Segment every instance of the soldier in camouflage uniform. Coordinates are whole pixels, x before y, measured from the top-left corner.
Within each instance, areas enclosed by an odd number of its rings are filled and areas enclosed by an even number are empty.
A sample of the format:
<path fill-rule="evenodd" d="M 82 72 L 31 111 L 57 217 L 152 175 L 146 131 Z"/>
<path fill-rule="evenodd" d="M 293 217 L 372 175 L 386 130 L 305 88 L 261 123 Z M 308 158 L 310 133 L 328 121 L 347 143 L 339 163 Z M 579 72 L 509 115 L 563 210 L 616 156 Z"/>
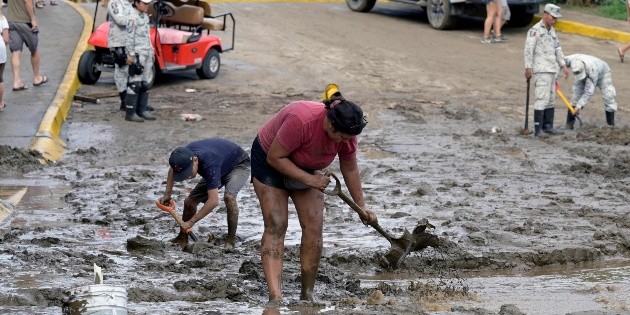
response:
<path fill-rule="evenodd" d="M 149 82 L 148 81 L 153 75 L 154 52 L 150 40 L 150 21 L 147 11 L 152 0 L 134 0 L 133 6 L 135 9 L 131 11 L 127 27 L 126 26 L 125 45 L 129 63 L 129 77 L 127 87 L 127 94 L 125 100 L 126 120 L 140 122 L 146 120 L 155 120 L 155 118 L 147 112 Z"/>
<path fill-rule="evenodd" d="M 584 108 L 593 95 L 597 86 L 602 92 L 603 101 L 605 108 L 606 120 L 608 125 L 614 126 L 614 115 L 617 109 L 617 104 L 615 99 L 616 93 L 615 87 L 613 86 L 611 69 L 606 62 L 593 56 L 582 54 L 574 54 L 566 57 L 566 63 L 571 69 L 574 75 L 573 94 L 571 103 L 573 104 L 575 111 L 575 115 L 578 115 L 581 109 Z M 574 129 L 575 117 L 569 110 L 567 116 L 567 121 L 566 125 L 567 129 Z"/>
<path fill-rule="evenodd" d="M 125 100 L 128 77 L 128 66 L 126 58 L 125 45 L 125 30 L 129 20 L 133 8 L 129 0 L 111 0 L 108 4 L 108 14 L 111 21 L 108 36 L 108 45 L 115 59 L 115 69 L 114 76 L 117 90 L 121 99 L 120 110 L 125 110 Z"/>
<path fill-rule="evenodd" d="M 541 131 L 553 135 L 562 134 L 564 133 L 553 128 L 554 114 L 555 88 L 555 80 L 560 67 L 562 69 L 566 79 L 569 75 L 569 71 L 566 65 L 562 50 L 554 28 L 557 18 L 561 18 L 560 11 L 560 7 L 552 4 L 546 4 L 544 10 L 542 19 L 529 30 L 525 44 L 524 54 L 525 66 L 525 76 L 528 81 L 534 76 L 535 95 L 536 99 L 534 107 L 534 124 L 535 130 L 534 137 L 538 137 Z"/>

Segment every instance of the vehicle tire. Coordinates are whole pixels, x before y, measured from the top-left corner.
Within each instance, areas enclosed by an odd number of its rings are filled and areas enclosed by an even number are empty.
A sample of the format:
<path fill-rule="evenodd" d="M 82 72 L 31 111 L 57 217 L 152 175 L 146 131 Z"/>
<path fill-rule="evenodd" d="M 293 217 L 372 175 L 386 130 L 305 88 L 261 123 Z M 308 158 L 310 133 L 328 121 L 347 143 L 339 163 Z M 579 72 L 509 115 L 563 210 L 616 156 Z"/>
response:
<path fill-rule="evenodd" d="M 87 50 L 81 55 L 78 66 L 78 76 L 79 80 L 82 84 L 91 85 L 96 83 L 100 77 L 101 73 L 102 72 L 96 69 L 100 62 L 100 58 L 98 53 L 93 50 Z"/>
<path fill-rule="evenodd" d="M 527 12 L 527 6 L 523 5 L 517 5 L 515 6 L 510 6 L 511 16 L 509 21 L 507 25 L 511 27 L 524 27 L 530 25 L 532 21 L 534 14 Z"/>
<path fill-rule="evenodd" d="M 346 0 L 347 5 L 352 11 L 363 12 L 367 12 L 371 10 L 374 6 L 376 2 L 376 0 Z"/>
<path fill-rule="evenodd" d="M 207 53 L 202 63 L 201 68 L 196 69 L 198 76 L 203 79 L 211 79 L 215 78 L 218 74 L 220 69 L 220 53 L 216 49 L 212 48 Z"/>
<path fill-rule="evenodd" d="M 433 28 L 441 30 L 446 30 L 454 28 L 457 22 L 457 18 L 451 15 L 451 5 L 449 0 L 427 0 L 427 17 L 429 22 Z"/>
<path fill-rule="evenodd" d="M 153 72 L 152 70 L 153 76 L 148 78 L 147 77 L 147 81 L 148 89 L 151 89 L 153 86 L 155 82 L 158 75 L 160 74 L 158 69 L 159 69 L 156 65 L 156 63 L 153 63 L 152 68 L 153 66 Z"/>

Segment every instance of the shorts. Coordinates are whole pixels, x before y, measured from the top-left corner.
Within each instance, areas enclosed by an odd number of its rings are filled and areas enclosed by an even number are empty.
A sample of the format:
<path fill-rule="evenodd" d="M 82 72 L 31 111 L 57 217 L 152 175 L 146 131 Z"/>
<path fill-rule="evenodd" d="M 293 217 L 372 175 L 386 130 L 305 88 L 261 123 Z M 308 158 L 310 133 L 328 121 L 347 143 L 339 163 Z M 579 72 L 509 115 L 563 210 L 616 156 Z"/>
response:
<path fill-rule="evenodd" d="M 255 178 L 265 185 L 288 191 L 292 190 L 305 189 L 310 187 L 294 180 L 284 175 L 276 170 L 267 163 L 267 155 L 261 145 L 257 136 L 252 145 L 251 153 L 252 163 L 251 161 L 252 175 L 252 180 Z M 303 169 L 305 171 L 311 174 L 315 174 L 315 170 Z"/>
<path fill-rule="evenodd" d="M 31 31 L 30 23 L 23 23 L 9 22 L 9 45 L 11 52 L 21 51 L 24 44 L 28 47 L 31 54 L 36 53 L 38 46 L 38 34 Z"/>
<path fill-rule="evenodd" d="M 225 187 L 224 195 L 228 195 L 237 196 L 238 193 L 246 183 L 250 176 L 250 168 L 251 161 L 248 155 L 245 153 L 241 161 L 236 165 L 232 171 L 221 178 L 221 187 Z M 208 198 L 207 188 L 205 179 L 202 179 L 194 188 L 190 193 L 188 197 L 195 201 L 205 203 Z"/>

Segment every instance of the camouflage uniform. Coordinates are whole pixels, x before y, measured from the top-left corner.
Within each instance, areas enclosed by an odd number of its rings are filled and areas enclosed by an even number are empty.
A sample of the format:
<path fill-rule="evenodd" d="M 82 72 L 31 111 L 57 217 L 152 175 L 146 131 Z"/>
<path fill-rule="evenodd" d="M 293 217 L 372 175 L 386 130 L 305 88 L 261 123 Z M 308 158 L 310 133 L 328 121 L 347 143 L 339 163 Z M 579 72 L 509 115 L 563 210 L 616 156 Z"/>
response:
<path fill-rule="evenodd" d="M 529 30 L 525 44 L 524 56 L 525 64 L 525 68 L 531 68 L 533 72 L 536 99 L 534 107 L 535 110 L 541 110 L 554 107 L 555 93 L 555 79 L 560 69 L 566 65 L 560 44 L 554 28 L 547 29 L 541 20 Z"/>
<path fill-rule="evenodd" d="M 128 0 L 110 0 L 108 4 L 108 14 L 111 20 L 108 36 L 108 47 L 112 50 L 117 47 L 125 47 L 126 29 L 132 11 L 136 11 Z M 120 66 L 115 63 L 115 69 L 114 76 L 117 90 L 121 93 L 125 92 L 127 88 L 128 72 L 128 65 Z M 124 98 L 121 94 L 121 100 L 124 104 Z"/>
<path fill-rule="evenodd" d="M 148 109 L 148 96 L 149 82 L 153 75 L 154 53 L 150 38 L 150 20 L 149 15 L 134 8 L 130 14 L 126 29 L 125 40 L 125 45 L 127 54 L 134 57 L 134 62 L 142 65 L 142 73 L 130 75 L 128 80 L 125 103 L 126 119 L 131 121 L 154 120 L 156 119 L 146 112 Z M 136 67 L 132 64 L 129 68 Z"/>
<path fill-rule="evenodd" d="M 596 86 L 602 91 L 602 96 L 608 123 L 610 125 L 614 125 L 614 114 L 617 109 L 617 104 L 615 98 L 617 89 L 613 86 L 611 69 L 606 62 L 593 56 L 582 54 L 574 54 L 566 57 L 567 62 L 574 74 L 573 94 L 571 102 L 577 110 L 585 107 L 594 94 Z M 567 117 L 567 127 L 571 129 L 575 121 L 575 117 L 569 113 Z"/>
<path fill-rule="evenodd" d="M 527 37 L 525 42 L 524 55 L 526 74 L 530 71 L 534 82 L 535 95 L 534 114 L 534 137 L 538 137 L 541 131 L 553 135 L 563 134 L 563 132 L 553 128 L 554 117 L 555 85 L 557 74 L 561 68 L 566 71 L 564 56 L 557 36 L 553 24 L 545 23 L 551 16 L 555 19 L 561 17 L 560 12 L 560 7 L 552 4 L 546 4 L 543 18 L 528 31 Z"/>

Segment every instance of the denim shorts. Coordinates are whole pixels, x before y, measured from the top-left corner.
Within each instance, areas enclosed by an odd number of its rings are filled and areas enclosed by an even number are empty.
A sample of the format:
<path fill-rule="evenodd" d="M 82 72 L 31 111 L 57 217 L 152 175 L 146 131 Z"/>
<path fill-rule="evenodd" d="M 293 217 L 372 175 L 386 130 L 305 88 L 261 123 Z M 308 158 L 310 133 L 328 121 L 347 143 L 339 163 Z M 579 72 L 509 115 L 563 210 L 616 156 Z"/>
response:
<path fill-rule="evenodd" d="M 267 163 L 267 155 L 261 145 L 257 137 L 253 142 L 251 152 L 251 158 L 252 180 L 255 178 L 265 185 L 280 189 L 289 191 L 294 190 L 307 189 L 309 186 L 294 180 L 284 175 L 276 170 Z M 315 170 L 302 169 L 310 174 L 314 174 Z"/>
<path fill-rule="evenodd" d="M 250 168 L 251 161 L 245 152 L 245 155 L 239 163 L 234 168 L 231 172 L 221 178 L 221 185 L 226 188 L 224 194 L 229 195 L 237 196 L 238 193 L 246 183 L 250 176 Z M 208 198 L 208 190 L 206 186 L 206 180 L 202 179 L 189 194 L 189 198 L 199 202 L 205 203 Z"/>

